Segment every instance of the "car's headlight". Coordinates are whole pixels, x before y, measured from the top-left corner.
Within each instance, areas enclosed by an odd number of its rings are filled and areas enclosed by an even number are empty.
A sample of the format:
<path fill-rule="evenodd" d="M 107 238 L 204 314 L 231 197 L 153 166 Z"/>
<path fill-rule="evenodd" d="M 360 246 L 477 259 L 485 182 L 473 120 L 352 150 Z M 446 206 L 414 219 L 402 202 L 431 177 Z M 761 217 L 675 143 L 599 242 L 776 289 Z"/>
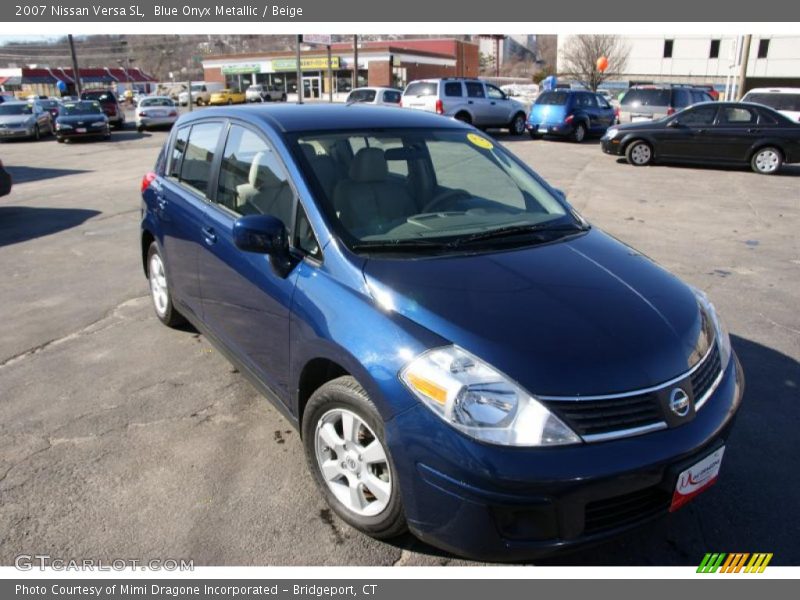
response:
<path fill-rule="evenodd" d="M 618 128 L 612 127 L 613 128 L 609 128 L 606 132 L 605 137 L 609 139 L 613 139 L 618 133 L 619 132 Z"/>
<path fill-rule="evenodd" d="M 57 129 L 72 129 L 72 126 L 68 124 L 62 123 L 57 123 L 56 126 Z"/>
<path fill-rule="evenodd" d="M 724 322 L 717 312 L 713 304 L 705 293 L 695 288 L 692 288 L 700 305 L 708 314 L 711 318 L 713 324 L 720 353 L 722 372 L 726 369 L 732 353 L 731 344 L 729 334 Z"/>
<path fill-rule="evenodd" d="M 479 440 L 494 444 L 512 446 L 549 446 L 581 443 L 580 438 L 542 404 L 523 389 L 486 363 L 457 346 L 449 346 L 430 350 L 415 358 L 400 371 L 400 379 L 428 407 L 451 426 Z"/>
<path fill-rule="evenodd" d="M 106 122 L 104 121 L 95 121 L 97 122 L 93 122 L 90 126 L 95 127 L 99 127 L 104 126 Z"/>

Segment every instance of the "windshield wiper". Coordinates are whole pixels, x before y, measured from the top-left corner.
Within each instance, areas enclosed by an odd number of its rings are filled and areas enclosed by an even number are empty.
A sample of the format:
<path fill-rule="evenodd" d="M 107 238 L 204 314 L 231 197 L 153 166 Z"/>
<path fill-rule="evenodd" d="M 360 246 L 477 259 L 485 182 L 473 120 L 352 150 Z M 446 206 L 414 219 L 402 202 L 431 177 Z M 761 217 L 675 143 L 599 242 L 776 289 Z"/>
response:
<path fill-rule="evenodd" d="M 413 239 L 406 239 L 404 240 L 393 240 L 369 242 L 363 242 L 352 244 L 351 249 L 357 251 L 396 252 L 416 251 L 447 248 L 448 244 L 432 241 Z"/>
<path fill-rule="evenodd" d="M 567 233 L 575 233 L 587 231 L 591 226 L 577 223 L 558 225 L 550 225 L 546 224 L 539 224 L 514 225 L 468 235 L 451 242 L 451 246 L 458 246 L 479 241 L 512 237 L 527 234 L 558 233 L 562 232 Z"/>

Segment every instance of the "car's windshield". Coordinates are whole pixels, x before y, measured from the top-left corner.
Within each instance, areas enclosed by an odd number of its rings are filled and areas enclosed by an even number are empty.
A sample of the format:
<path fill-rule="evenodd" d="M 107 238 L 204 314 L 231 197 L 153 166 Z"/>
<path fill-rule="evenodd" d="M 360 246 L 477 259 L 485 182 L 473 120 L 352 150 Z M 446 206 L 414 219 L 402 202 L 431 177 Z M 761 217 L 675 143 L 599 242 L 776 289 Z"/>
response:
<path fill-rule="evenodd" d="M 410 96 L 432 96 L 437 94 L 437 82 L 426 82 L 422 81 L 420 82 L 414 82 L 408 85 L 405 91 L 405 95 Z"/>
<path fill-rule="evenodd" d="M 59 104 L 56 100 L 41 100 L 40 103 L 43 107 L 48 109 L 53 108 L 57 108 Z"/>
<path fill-rule="evenodd" d="M 0 116 L 25 115 L 33 114 L 33 106 L 29 104 L 18 104 L 4 103 L 0 105 Z"/>
<path fill-rule="evenodd" d="M 558 105 L 560 106 L 566 104 L 568 97 L 568 92 L 544 92 L 536 99 L 535 104 L 540 105 Z"/>
<path fill-rule="evenodd" d="M 748 93 L 743 99 L 743 101 L 756 103 L 768 106 L 776 110 L 800 112 L 800 93 Z"/>
<path fill-rule="evenodd" d="M 111 102 L 116 101 L 114 97 L 111 93 L 107 92 L 87 92 L 83 94 L 83 98 L 93 100 L 97 100 L 103 102 Z"/>
<path fill-rule="evenodd" d="M 581 227 L 582 223 L 550 189 L 500 146 L 485 136 L 465 130 L 391 130 L 360 132 L 302 133 L 293 137 L 297 150 L 325 211 L 346 243 L 352 248 L 364 249 L 395 244 L 457 245 L 466 238 L 472 241 L 489 233 L 493 243 L 503 236 L 490 234 L 501 230 L 516 239 L 525 238 L 525 232 L 559 231 L 561 235 Z"/>
<path fill-rule="evenodd" d="M 67 116 L 89 114 L 99 114 L 102 112 L 98 103 L 93 101 L 84 101 L 80 102 L 65 104 L 62 113 Z"/>
<path fill-rule="evenodd" d="M 171 99 L 167 98 L 149 98 L 141 100 L 140 105 L 142 107 L 173 107 L 174 103 Z"/>
<path fill-rule="evenodd" d="M 621 106 L 670 106 L 671 91 L 666 89 L 632 89 L 627 92 L 621 101 Z"/>

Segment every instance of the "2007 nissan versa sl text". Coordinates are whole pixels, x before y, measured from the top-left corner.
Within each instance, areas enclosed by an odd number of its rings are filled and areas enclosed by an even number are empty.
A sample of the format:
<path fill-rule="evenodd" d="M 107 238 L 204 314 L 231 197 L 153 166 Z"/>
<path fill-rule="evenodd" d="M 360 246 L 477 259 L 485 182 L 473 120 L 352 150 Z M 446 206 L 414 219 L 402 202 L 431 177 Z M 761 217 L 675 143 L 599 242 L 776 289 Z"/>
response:
<path fill-rule="evenodd" d="M 309 467 L 327 502 L 350 525 L 374 537 L 388 538 L 409 530 L 432 544 L 469 557 L 503 560 L 522 559 L 604 538 L 677 508 L 713 483 L 719 473 L 727 438 L 743 392 L 743 376 L 727 333 L 708 298 L 619 241 L 590 226 L 562 196 L 513 155 L 471 126 L 432 114 L 368 106 L 281 106 L 208 109 L 181 117 L 143 185 L 141 253 L 157 316 L 169 326 L 188 318 L 300 429 Z"/>

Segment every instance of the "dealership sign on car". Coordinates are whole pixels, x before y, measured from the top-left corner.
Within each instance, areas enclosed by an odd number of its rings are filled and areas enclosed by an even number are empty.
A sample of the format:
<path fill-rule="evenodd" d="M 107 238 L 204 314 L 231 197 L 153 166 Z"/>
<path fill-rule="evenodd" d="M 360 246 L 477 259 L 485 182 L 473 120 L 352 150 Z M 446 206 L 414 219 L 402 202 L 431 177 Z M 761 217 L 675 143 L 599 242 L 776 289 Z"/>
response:
<path fill-rule="evenodd" d="M 715 483 L 719 474 L 722 459 L 725 448 L 723 446 L 679 475 L 669 512 L 673 512 L 688 502 L 697 495 Z"/>

